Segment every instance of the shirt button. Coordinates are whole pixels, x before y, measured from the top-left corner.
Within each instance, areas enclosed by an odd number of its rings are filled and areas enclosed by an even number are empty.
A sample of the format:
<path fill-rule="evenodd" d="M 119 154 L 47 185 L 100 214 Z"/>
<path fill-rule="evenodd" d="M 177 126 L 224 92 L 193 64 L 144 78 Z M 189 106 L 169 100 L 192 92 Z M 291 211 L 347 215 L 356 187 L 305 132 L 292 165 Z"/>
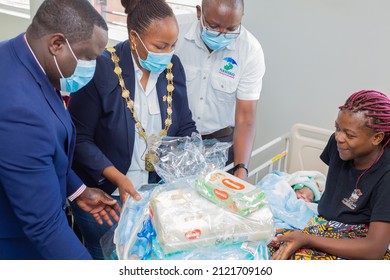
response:
<path fill-rule="evenodd" d="M 198 120 L 200 120 L 200 117 L 197 117 Z"/>
<path fill-rule="evenodd" d="M 203 97 L 200 97 L 200 100 L 203 100 Z"/>
<path fill-rule="evenodd" d="M 206 77 L 206 76 L 204 76 L 203 78 L 205 81 Z"/>

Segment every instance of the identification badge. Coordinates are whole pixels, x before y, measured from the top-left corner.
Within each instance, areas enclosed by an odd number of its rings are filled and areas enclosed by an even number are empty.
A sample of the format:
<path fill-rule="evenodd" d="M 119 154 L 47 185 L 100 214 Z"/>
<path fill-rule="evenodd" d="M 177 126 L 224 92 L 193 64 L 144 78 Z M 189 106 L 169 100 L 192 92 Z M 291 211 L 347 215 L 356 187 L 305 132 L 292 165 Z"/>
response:
<path fill-rule="evenodd" d="M 360 189 L 357 188 L 356 187 L 349 198 L 344 198 L 342 201 L 343 205 L 344 204 L 348 207 L 353 210 L 355 210 L 357 206 L 356 204 L 358 200 L 363 194 Z"/>

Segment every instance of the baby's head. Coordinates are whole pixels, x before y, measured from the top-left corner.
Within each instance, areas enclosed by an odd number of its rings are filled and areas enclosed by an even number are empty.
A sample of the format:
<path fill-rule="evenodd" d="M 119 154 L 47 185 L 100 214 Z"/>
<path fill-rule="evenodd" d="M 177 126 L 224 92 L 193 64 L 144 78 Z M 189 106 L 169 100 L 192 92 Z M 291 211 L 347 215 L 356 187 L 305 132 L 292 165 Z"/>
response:
<path fill-rule="evenodd" d="M 314 200 L 314 194 L 312 190 L 309 187 L 305 186 L 301 187 L 303 188 L 298 189 L 294 189 L 297 197 L 298 199 L 302 199 L 306 202 L 313 202 Z"/>
<path fill-rule="evenodd" d="M 317 183 L 314 179 L 309 177 L 309 180 L 293 185 L 293 188 L 295 192 L 298 199 L 302 199 L 306 202 L 318 202 L 321 196 L 321 194 L 319 190 L 319 187 Z"/>

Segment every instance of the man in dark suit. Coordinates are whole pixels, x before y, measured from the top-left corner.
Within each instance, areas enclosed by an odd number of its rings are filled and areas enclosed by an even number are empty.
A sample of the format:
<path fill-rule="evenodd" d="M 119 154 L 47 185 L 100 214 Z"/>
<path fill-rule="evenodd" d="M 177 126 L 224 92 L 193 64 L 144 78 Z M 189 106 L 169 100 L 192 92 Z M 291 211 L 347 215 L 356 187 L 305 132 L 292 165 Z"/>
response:
<path fill-rule="evenodd" d="M 95 59 L 103 50 L 107 42 L 107 26 L 103 19 L 87 0 L 46 0 L 41 5 L 26 32 L 12 39 L 0 43 L 0 204 L 0 259 L 91 259 L 90 255 L 69 226 L 65 211 L 67 199 L 76 203 L 84 210 L 88 212 L 101 224 L 105 221 L 112 226 L 111 216 L 117 222 L 120 208 L 116 201 L 100 190 L 86 187 L 72 170 L 71 165 L 75 142 L 75 128 L 61 98 L 60 90 L 71 92 L 81 88 L 92 78 L 95 68 Z"/>

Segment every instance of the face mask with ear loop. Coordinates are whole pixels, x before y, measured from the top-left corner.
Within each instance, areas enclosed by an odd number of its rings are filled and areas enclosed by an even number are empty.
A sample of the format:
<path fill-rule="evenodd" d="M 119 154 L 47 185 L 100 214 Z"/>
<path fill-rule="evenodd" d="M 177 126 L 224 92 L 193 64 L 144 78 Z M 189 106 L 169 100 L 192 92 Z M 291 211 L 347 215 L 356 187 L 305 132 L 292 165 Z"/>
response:
<path fill-rule="evenodd" d="M 202 27 L 202 31 L 200 36 L 204 43 L 212 50 L 219 50 L 224 49 L 228 46 L 238 37 L 239 33 L 240 32 L 228 33 L 223 33 L 213 30 L 208 30 L 205 26 L 203 20 L 204 20 L 203 11 L 201 15 L 200 22 Z"/>
<path fill-rule="evenodd" d="M 148 53 L 147 57 L 145 60 L 141 59 L 138 52 L 136 48 L 135 49 L 135 50 L 137 54 L 140 65 L 145 69 L 151 72 L 157 73 L 159 74 L 163 72 L 171 61 L 174 51 L 173 51 L 169 53 L 158 53 L 150 52 L 146 47 L 142 40 L 136 31 L 134 31 L 137 36 L 145 49 Z"/>
<path fill-rule="evenodd" d="M 61 91 L 72 93 L 77 91 L 89 83 L 93 77 L 95 72 L 96 66 L 96 60 L 91 60 L 89 61 L 78 59 L 75 55 L 67 39 L 66 40 L 67 44 L 73 56 L 77 62 L 77 66 L 76 67 L 73 74 L 69 77 L 64 77 L 59 67 L 55 56 L 53 55 L 54 60 L 57 68 L 62 78 L 60 78 L 60 85 Z"/>

